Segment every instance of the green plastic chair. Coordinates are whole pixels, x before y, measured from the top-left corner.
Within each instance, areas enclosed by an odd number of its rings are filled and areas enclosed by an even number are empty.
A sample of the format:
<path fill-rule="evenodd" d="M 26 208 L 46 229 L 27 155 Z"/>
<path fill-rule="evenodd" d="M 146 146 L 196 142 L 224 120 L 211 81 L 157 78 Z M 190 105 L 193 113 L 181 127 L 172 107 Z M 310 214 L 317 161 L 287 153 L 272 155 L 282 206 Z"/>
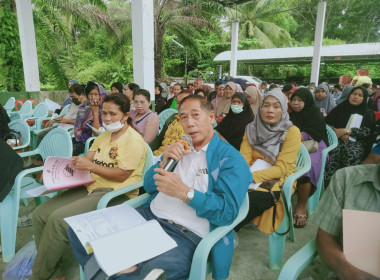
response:
<path fill-rule="evenodd" d="M 314 238 L 292 256 L 288 260 L 285 264 L 281 271 L 279 275 L 278 280 L 296 280 L 300 274 L 312 261 L 318 254 L 317 250 L 316 239 Z"/>
<path fill-rule="evenodd" d="M 212 267 L 211 262 L 209 257 L 212 247 L 221 239 L 232 230 L 247 216 L 249 208 L 249 203 L 248 194 L 247 194 L 239 210 L 238 215 L 231 225 L 223 226 L 219 227 L 212 231 L 205 237 L 201 241 L 198 245 L 194 253 L 189 277 L 188 280 L 204 280 L 208 274 L 212 272 Z M 125 202 L 135 208 L 141 207 L 143 205 L 150 199 L 150 195 L 146 193 L 142 195 L 132 199 Z M 86 280 L 85 276 L 82 269 L 80 268 L 80 280 Z"/>
<path fill-rule="evenodd" d="M 17 224 L 19 209 L 19 205 L 20 199 L 28 198 L 30 197 L 26 192 L 26 191 L 43 185 L 30 176 L 31 174 L 39 172 L 43 170 L 43 166 L 23 170 L 16 177 L 12 190 L 0 204 L 0 223 L 1 239 L 3 262 L 9 262 L 15 254 L 15 249 L 17 229 Z M 71 157 L 72 153 L 72 144 L 70 135 L 65 129 L 57 128 L 48 133 L 41 142 L 39 146 L 34 150 L 18 154 L 23 158 L 40 154 L 44 161 L 49 156 Z M 45 197 L 36 198 L 36 204 L 43 202 Z"/>
<path fill-rule="evenodd" d="M 299 178 L 310 170 L 311 166 L 311 160 L 308 152 L 305 146 L 302 143 L 298 155 L 297 163 L 297 167 L 296 172 L 288 176 L 283 186 L 285 197 L 287 201 L 289 214 L 291 219 L 293 215 L 292 213 L 291 194 L 294 182 Z M 286 235 L 278 235 L 275 231 L 269 235 L 269 239 L 270 269 L 273 269 L 277 270 L 281 268 L 281 266 Z M 294 241 L 294 229 L 292 221 L 289 223 L 288 217 L 285 214 L 285 216 L 280 226 L 277 230 L 279 232 L 285 232 L 289 227 L 289 237 L 291 241 Z M 283 202 L 284 212 L 286 213 L 285 204 Z"/>
<path fill-rule="evenodd" d="M 169 108 L 163 111 L 158 115 L 159 117 L 159 132 L 158 132 L 159 134 L 161 130 L 165 124 L 166 120 L 172 115 L 178 113 L 177 109 Z"/>
<path fill-rule="evenodd" d="M 9 128 L 14 130 L 21 133 L 21 144 L 23 145 L 13 147 L 14 150 L 24 149 L 30 145 L 30 129 L 28 125 L 25 120 L 17 119 L 19 120 L 14 120 L 9 123 L 8 126 Z"/>
<path fill-rule="evenodd" d="M 324 149 L 323 148 L 322 155 L 321 172 L 317 183 L 317 187 L 315 192 L 314 193 L 311 197 L 309 197 L 307 205 L 308 211 L 308 215 L 310 216 L 314 211 L 316 207 L 319 202 L 321 196 L 325 189 L 324 182 L 324 176 L 325 166 L 328 154 L 331 150 L 335 149 L 338 145 L 338 140 L 336 135 L 334 131 L 330 126 L 326 125 L 327 134 L 328 136 L 328 140 L 330 145 Z"/>
<path fill-rule="evenodd" d="M 10 97 L 7 101 L 5 105 L 3 107 L 6 111 L 8 115 L 8 117 L 13 109 L 14 109 L 15 105 L 15 101 L 16 101 L 14 97 Z"/>

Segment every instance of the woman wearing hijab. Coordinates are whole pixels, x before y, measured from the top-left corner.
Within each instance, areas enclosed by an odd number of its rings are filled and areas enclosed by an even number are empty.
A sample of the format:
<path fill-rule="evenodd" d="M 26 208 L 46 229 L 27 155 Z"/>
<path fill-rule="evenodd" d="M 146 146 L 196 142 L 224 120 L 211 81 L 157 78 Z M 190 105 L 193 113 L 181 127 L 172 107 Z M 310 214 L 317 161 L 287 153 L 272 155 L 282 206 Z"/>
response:
<path fill-rule="evenodd" d="M 343 89 L 341 97 L 336 101 L 337 106 L 338 105 L 348 99 L 349 96 L 351 91 L 354 87 L 355 86 L 347 86 Z"/>
<path fill-rule="evenodd" d="M 245 91 L 246 96 L 249 103 L 254 116 L 256 116 L 258 111 L 259 106 L 263 98 L 263 96 L 259 90 L 256 86 L 248 86 Z"/>
<path fill-rule="evenodd" d="M 155 111 L 158 115 L 159 114 L 165 109 L 166 104 L 166 100 L 162 95 L 162 91 L 163 89 L 160 84 L 156 83 L 155 86 Z"/>
<path fill-rule="evenodd" d="M 245 128 L 247 124 L 253 121 L 254 117 L 253 113 L 247 99 L 243 93 L 238 93 L 233 94 L 229 113 L 227 115 L 215 129 L 222 136 L 233 146 L 238 150 L 240 150 L 240 146 L 244 136 Z"/>
<path fill-rule="evenodd" d="M 272 232 L 279 227 L 284 217 L 283 207 L 280 200 L 276 205 L 273 198 L 279 199 L 280 193 L 280 188 L 284 183 L 287 177 L 296 171 L 296 163 L 298 154 L 301 144 L 301 137 L 299 129 L 293 125 L 289 118 L 287 111 L 287 103 L 284 95 L 280 90 L 276 89 L 267 93 L 260 105 L 258 113 L 254 121 L 246 126 L 246 131 L 240 149 L 241 153 L 247 162 L 249 166 L 256 165 L 260 163 L 271 166 L 265 169 L 257 170 L 252 172 L 254 184 L 261 183 L 256 189 L 252 190 L 248 193 L 250 201 L 250 208 L 247 217 L 234 229 L 237 231 L 243 226 L 251 221 L 258 226 L 261 231 L 268 233 Z"/>
<path fill-rule="evenodd" d="M 224 90 L 225 86 L 226 85 L 223 84 L 219 85 L 216 96 L 211 102 L 212 108 L 214 110 L 216 109 L 218 105 L 224 94 Z"/>
<path fill-rule="evenodd" d="M 345 167 L 359 164 L 367 155 L 372 145 L 372 133 L 375 123 L 375 116 L 372 110 L 369 109 L 367 105 L 368 91 L 363 87 L 359 86 L 353 88 L 350 93 L 349 98 L 337 106 L 326 118 L 326 123 L 333 127 L 339 142 L 338 147 L 331 151 L 329 161 L 326 166 L 325 173 L 325 180 L 327 184 L 336 170 Z M 363 118 L 359 128 L 353 128 L 346 127 L 352 114 L 360 114 Z"/>
<path fill-rule="evenodd" d="M 237 90 L 237 86 L 236 84 L 232 82 L 227 82 L 224 89 L 224 94 L 215 110 L 216 122 L 219 123 L 221 122 L 223 118 L 227 115 L 230 109 L 231 101 L 231 99 L 233 95 Z"/>
<path fill-rule="evenodd" d="M 307 218 L 308 218 L 306 206 L 308 198 L 315 190 L 321 172 L 322 150 L 326 148 L 328 141 L 325 121 L 318 107 L 314 104 L 312 95 L 309 89 L 305 88 L 300 88 L 294 92 L 290 99 L 290 104 L 292 111 L 290 114 L 290 119 L 294 125 L 298 127 L 301 132 L 301 141 L 314 140 L 318 142 L 319 147 L 317 151 L 310 153 L 311 163 L 311 168 L 309 172 L 297 180 L 297 190 L 298 200 L 294 211 L 293 220 L 294 227 L 299 228 L 306 226 Z"/>
<path fill-rule="evenodd" d="M 85 94 L 87 98 L 87 101 L 81 104 L 78 110 L 77 118 L 76 118 L 74 126 L 74 134 L 75 138 L 72 139 L 73 143 L 73 156 L 77 156 L 82 153 L 83 153 L 85 145 L 86 140 L 93 135 L 97 136 L 96 130 L 101 129 L 102 118 L 102 114 L 101 110 L 103 101 L 106 96 L 106 92 L 103 86 L 97 83 L 93 82 L 88 82 L 85 88 Z"/>
<path fill-rule="evenodd" d="M 314 100 L 315 104 L 320 108 L 320 110 L 324 116 L 325 116 L 332 111 L 331 110 L 335 108 L 336 106 L 335 100 L 333 95 L 331 94 L 327 85 L 322 83 L 323 84 L 318 85 L 315 91 Z"/>

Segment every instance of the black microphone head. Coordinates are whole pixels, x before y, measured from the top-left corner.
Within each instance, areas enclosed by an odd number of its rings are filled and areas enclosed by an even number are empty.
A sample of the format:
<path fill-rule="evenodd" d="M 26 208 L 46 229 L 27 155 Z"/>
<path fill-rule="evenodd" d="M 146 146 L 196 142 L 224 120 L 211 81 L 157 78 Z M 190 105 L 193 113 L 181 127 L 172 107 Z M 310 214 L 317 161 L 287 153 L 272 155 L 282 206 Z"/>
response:
<path fill-rule="evenodd" d="M 193 147 L 192 140 L 191 136 L 187 135 L 184 135 L 179 139 L 186 142 L 189 147 Z"/>

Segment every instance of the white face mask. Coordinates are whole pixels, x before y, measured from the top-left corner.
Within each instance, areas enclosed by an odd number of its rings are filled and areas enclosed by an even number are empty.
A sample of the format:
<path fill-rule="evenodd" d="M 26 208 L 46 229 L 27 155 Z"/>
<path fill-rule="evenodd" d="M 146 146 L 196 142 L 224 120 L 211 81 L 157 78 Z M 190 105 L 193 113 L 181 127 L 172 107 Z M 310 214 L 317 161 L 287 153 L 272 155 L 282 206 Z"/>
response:
<path fill-rule="evenodd" d="M 108 125 L 103 121 L 102 123 L 102 127 L 103 126 L 105 130 L 112 132 L 116 132 L 123 128 L 125 124 L 123 124 L 119 121 L 112 123 Z"/>

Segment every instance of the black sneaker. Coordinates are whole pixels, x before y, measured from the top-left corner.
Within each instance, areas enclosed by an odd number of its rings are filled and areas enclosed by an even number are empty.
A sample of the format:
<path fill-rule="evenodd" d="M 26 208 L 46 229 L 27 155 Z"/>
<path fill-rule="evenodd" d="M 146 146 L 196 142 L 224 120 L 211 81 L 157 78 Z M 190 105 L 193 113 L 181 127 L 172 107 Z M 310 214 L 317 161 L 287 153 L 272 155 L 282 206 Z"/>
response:
<path fill-rule="evenodd" d="M 160 269 L 152 269 L 149 274 L 143 279 L 145 280 L 166 280 L 166 275 L 164 270 Z"/>

